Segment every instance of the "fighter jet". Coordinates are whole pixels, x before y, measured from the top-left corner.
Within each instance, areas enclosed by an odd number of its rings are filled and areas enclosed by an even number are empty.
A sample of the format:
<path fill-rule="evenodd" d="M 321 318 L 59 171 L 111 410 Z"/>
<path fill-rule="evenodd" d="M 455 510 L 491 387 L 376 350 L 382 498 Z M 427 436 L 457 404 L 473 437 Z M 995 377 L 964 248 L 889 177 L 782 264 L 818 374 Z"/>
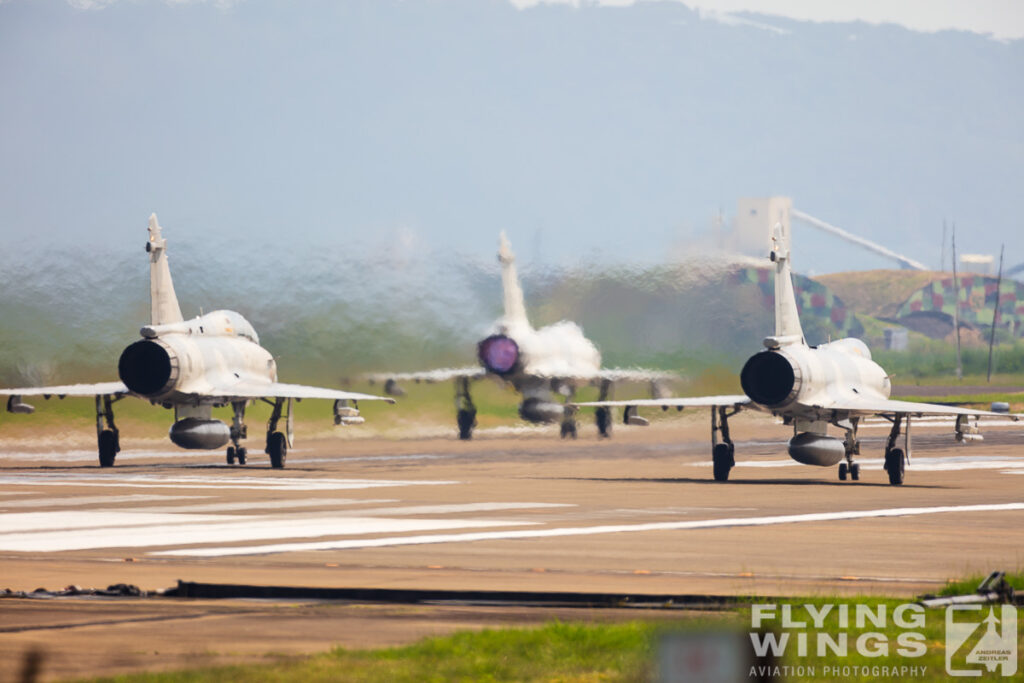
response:
<path fill-rule="evenodd" d="M 511 385 L 524 397 L 519 407 L 520 418 L 533 423 L 561 423 L 561 437 L 577 438 L 575 411 L 567 408 L 565 402 L 571 400 L 578 386 L 588 384 L 600 386 L 600 399 L 610 398 L 615 381 L 648 382 L 654 397 L 664 391 L 661 382 L 675 377 L 668 373 L 638 369 L 602 369 L 599 351 L 576 323 L 563 321 L 535 330 L 529 322 L 513 253 L 504 232 L 501 232 L 498 257 L 502 270 L 504 315 L 495 322 L 487 336 L 477 344 L 478 366 L 405 373 L 380 373 L 369 376 L 370 382 L 383 382 L 386 394 L 403 394 L 399 381 L 430 382 L 454 380 L 458 438 L 467 440 L 472 437 L 477 411 L 470 394 L 470 382 L 486 377 L 492 377 Z M 600 436 L 610 437 L 612 427 L 609 409 L 599 409 L 595 415 Z M 633 416 L 633 423 L 641 425 L 645 420 Z M 563 398 L 562 404 L 555 400 L 556 395 Z"/>
<path fill-rule="evenodd" d="M 174 289 L 167 259 L 167 246 L 155 213 L 149 217 L 149 238 L 145 247 L 150 264 L 151 323 L 140 328 L 141 339 L 126 346 L 118 361 L 119 382 L 0 389 L 0 395 L 8 395 L 7 412 L 30 413 L 35 409 L 21 400 L 25 396 L 94 396 L 95 402 L 99 460 L 101 467 L 113 467 L 119 448 L 119 431 L 114 422 L 113 404 L 129 395 L 174 411 L 174 422 L 169 431 L 170 441 L 184 449 L 217 449 L 231 441 L 226 451 L 227 464 L 246 464 L 248 450 L 240 444 L 247 436 L 244 411 L 249 403 L 259 399 L 273 406 L 267 427 L 265 451 L 273 468 L 284 468 L 287 450 L 293 443 L 293 399 L 334 399 L 334 424 L 343 425 L 363 423 L 357 408 L 348 403 L 363 400 L 382 400 L 394 404 L 393 398 L 278 382 L 275 358 L 260 345 L 256 331 L 244 317 L 234 311 L 219 310 L 184 321 Z M 234 416 L 230 426 L 210 416 L 212 408 L 231 404 Z M 278 431 L 282 417 L 285 421 L 285 432 Z"/>
<path fill-rule="evenodd" d="M 878 415 L 893 423 L 884 450 L 884 467 L 891 485 L 902 485 L 910 458 L 910 428 L 912 416 L 935 415 L 955 415 L 955 436 L 958 441 L 981 440 L 976 424 L 979 416 L 1019 419 L 1018 415 L 890 399 L 890 376 L 872 359 L 868 346 L 857 338 L 846 338 L 815 346 L 808 346 L 801 327 L 791 276 L 789 236 L 778 223 L 772 231 L 772 247 L 769 257 L 775 268 L 775 333 L 762 341 L 765 349 L 753 355 L 741 369 L 740 380 L 745 395 L 734 395 L 625 401 L 603 401 L 574 404 L 602 409 L 623 405 L 628 413 L 644 406 L 674 407 L 680 411 L 687 407 L 711 407 L 713 477 L 718 481 L 726 481 L 735 462 L 728 419 L 745 408 L 769 412 L 793 427 L 794 435 L 788 445 L 788 454 L 799 463 L 826 467 L 838 464 L 838 479 L 860 480 L 860 466 L 853 457 L 861 452 L 857 432 L 861 418 Z M 843 440 L 827 434 L 829 425 L 844 431 Z M 903 448 L 897 446 L 902 428 L 904 439 Z M 975 417 L 975 425 L 968 424 L 968 417 Z"/>

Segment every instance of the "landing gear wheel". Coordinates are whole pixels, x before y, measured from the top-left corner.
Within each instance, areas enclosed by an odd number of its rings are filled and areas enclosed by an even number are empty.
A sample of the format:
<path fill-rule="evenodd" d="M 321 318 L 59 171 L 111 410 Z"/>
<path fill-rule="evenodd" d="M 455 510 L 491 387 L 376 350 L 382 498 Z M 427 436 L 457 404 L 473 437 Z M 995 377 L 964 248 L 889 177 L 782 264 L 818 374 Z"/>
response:
<path fill-rule="evenodd" d="M 228 465 L 233 465 L 235 461 L 236 456 L 236 452 L 235 447 L 229 446 L 226 451 L 226 461 Z"/>
<path fill-rule="evenodd" d="M 888 473 L 890 485 L 902 485 L 904 481 L 905 469 L 905 458 L 902 449 L 897 448 L 886 453 L 885 460 L 885 468 Z"/>
<path fill-rule="evenodd" d="M 243 447 L 239 447 L 236 452 L 239 465 L 245 465 L 246 461 L 247 449 Z"/>
<path fill-rule="evenodd" d="M 840 481 L 846 481 L 849 469 L 849 465 L 845 462 L 840 462 L 838 469 L 838 477 Z"/>
<path fill-rule="evenodd" d="M 852 463 L 849 468 L 850 474 L 850 478 L 854 481 L 859 481 L 860 467 L 859 463 Z"/>
<path fill-rule="evenodd" d="M 267 451 L 270 458 L 271 466 L 276 469 L 284 468 L 286 460 L 287 446 L 285 435 L 280 432 L 274 432 L 269 435 L 267 443 Z"/>
<path fill-rule="evenodd" d="M 611 437 L 612 429 L 612 423 L 611 410 L 606 407 L 596 408 L 595 417 L 597 426 L 600 437 L 608 438 Z"/>
<path fill-rule="evenodd" d="M 114 432 L 108 429 L 100 432 L 98 439 L 99 462 L 101 467 L 110 467 L 114 466 L 117 450 L 117 438 Z"/>
<path fill-rule="evenodd" d="M 732 450 L 727 444 L 721 443 L 714 446 L 713 453 L 713 470 L 714 480 L 722 482 L 727 481 L 734 462 Z"/>
<path fill-rule="evenodd" d="M 562 422 L 560 433 L 562 439 L 568 438 L 575 439 L 577 438 L 577 426 L 574 420 L 571 422 Z"/>
<path fill-rule="evenodd" d="M 470 440 L 472 437 L 472 433 L 476 423 L 476 411 L 459 409 L 457 413 L 457 422 L 459 433 L 459 439 L 464 440 Z"/>

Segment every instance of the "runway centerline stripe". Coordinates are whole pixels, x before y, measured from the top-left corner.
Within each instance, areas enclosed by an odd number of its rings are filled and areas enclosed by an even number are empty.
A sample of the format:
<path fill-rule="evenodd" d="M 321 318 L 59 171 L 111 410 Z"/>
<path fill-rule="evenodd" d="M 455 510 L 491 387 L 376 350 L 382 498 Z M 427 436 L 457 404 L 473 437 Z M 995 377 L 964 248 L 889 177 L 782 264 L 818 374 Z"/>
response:
<path fill-rule="evenodd" d="M 993 504 L 864 510 L 757 517 L 717 519 L 671 522 L 567 528 L 516 530 L 454 534 L 437 534 L 373 539 L 357 539 L 303 543 L 291 543 L 243 547 L 186 549 L 152 552 L 148 554 L 162 556 L 219 557 L 234 555 L 251 555 L 316 550 L 329 550 L 386 547 L 391 546 L 560 537 L 632 532 L 708 529 L 713 528 L 754 526 L 924 515 L 958 512 L 1024 511 L 1024 503 Z"/>

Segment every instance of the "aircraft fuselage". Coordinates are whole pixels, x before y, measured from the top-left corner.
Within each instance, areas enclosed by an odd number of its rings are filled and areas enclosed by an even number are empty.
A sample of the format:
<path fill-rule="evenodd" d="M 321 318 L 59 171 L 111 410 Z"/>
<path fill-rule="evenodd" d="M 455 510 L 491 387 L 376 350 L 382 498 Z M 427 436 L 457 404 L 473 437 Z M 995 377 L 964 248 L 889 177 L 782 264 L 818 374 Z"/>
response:
<path fill-rule="evenodd" d="M 846 451 L 842 440 L 827 435 L 828 425 L 848 418 L 848 411 L 836 410 L 831 407 L 860 399 L 887 399 L 891 391 L 891 382 L 884 370 L 872 360 L 869 348 L 859 339 L 849 338 L 813 347 L 795 344 L 774 347 L 771 338 L 765 341 L 769 348 L 752 356 L 741 370 L 741 383 L 744 391 L 751 400 L 768 411 L 793 422 L 795 434 L 789 445 L 789 455 L 801 463 L 825 466 L 834 465 L 844 458 Z"/>
<path fill-rule="evenodd" d="M 213 404 L 217 399 L 199 397 L 210 394 L 214 388 L 229 387 L 234 384 L 271 383 L 277 380 L 276 364 L 271 354 L 258 344 L 258 338 L 252 326 L 237 312 L 220 310 L 180 323 L 142 327 L 142 339 L 131 344 L 121 354 L 118 367 L 120 377 L 129 390 L 138 395 L 168 406 L 182 403 Z"/>

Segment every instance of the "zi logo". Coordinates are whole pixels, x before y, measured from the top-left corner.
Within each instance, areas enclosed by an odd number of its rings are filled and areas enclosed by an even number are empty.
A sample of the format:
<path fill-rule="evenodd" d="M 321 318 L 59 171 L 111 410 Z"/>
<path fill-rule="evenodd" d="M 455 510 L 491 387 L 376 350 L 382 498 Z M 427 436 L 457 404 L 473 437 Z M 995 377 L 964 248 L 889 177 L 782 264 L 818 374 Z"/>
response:
<path fill-rule="evenodd" d="M 946 608 L 946 672 L 952 676 L 975 677 L 982 676 L 983 672 L 993 673 L 998 671 L 1001 676 L 1013 676 L 1017 671 L 1018 664 L 1017 645 L 1017 608 L 1011 605 L 952 605 Z"/>

